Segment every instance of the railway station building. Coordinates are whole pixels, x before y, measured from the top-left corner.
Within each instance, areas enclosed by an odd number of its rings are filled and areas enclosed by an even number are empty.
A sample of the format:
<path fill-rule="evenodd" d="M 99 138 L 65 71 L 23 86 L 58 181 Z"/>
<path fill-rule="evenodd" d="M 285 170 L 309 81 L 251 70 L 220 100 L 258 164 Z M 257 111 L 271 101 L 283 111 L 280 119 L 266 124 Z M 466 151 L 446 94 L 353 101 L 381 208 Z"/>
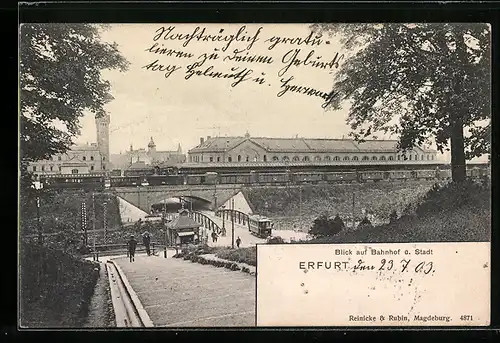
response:
<path fill-rule="evenodd" d="M 360 143 L 350 139 L 287 138 L 274 138 L 252 137 L 248 133 L 243 137 L 214 137 L 200 138 L 200 144 L 188 151 L 188 162 L 197 163 L 214 163 L 221 162 L 234 163 L 257 162 L 318 162 L 327 163 L 378 162 L 389 163 L 407 161 L 413 163 L 432 161 L 437 160 L 437 151 L 426 147 L 416 147 L 411 151 L 404 154 L 397 151 L 397 140 L 370 140 Z"/>

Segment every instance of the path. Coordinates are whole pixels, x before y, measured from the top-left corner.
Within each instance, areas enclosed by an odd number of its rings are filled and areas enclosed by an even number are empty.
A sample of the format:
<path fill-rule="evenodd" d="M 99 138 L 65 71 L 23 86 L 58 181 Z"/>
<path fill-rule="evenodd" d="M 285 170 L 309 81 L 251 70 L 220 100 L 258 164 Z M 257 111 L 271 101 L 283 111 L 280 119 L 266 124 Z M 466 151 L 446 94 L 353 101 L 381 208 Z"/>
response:
<path fill-rule="evenodd" d="M 242 241 L 241 247 L 247 247 L 254 246 L 258 243 L 265 243 L 266 239 L 259 238 L 251 234 L 248 229 L 248 226 L 244 226 L 235 222 L 234 227 L 234 231 L 235 246 L 238 235 Z M 218 241 L 214 243 L 209 235 L 208 242 L 209 246 L 231 246 L 232 241 L 231 234 L 231 220 L 225 219 L 226 237 L 219 236 Z M 218 224 L 222 230 L 222 218 L 215 216 L 214 212 L 204 211 L 200 211 L 206 215 L 216 223 Z"/>
<path fill-rule="evenodd" d="M 148 214 L 144 211 L 118 196 L 119 206 L 119 212 L 121 217 L 122 223 L 126 224 L 127 223 L 134 223 L 138 221 L 140 219 L 144 220 L 144 219 Z"/>
<path fill-rule="evenodd" d="M 194 263 L 180 259 L 143 256 L 137 256 L 134 263 L 130 263 L 127 258 L 119 258 L 113 259 L 122 269 L 146 311 L 156 327 L 206 327 L 255 326 L 255 277 L 245 273 Z"/>

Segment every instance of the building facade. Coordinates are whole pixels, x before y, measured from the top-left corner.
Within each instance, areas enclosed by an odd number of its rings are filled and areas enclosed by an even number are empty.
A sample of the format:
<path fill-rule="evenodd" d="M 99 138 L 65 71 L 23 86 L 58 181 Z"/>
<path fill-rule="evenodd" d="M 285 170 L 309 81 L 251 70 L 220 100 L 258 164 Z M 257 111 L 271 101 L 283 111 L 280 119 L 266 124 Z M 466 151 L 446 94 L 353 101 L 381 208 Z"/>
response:
<path fill-rule="evenodd" d="M 435 161 L 437 157 L 437 151 L 422 147 L 416 147 L 405 154 L 397 152 L 397 140 L 368 140 L 362 143 L 347 139 L 319 139 L 297 138 L 274 138 L 252 137 L 248 133 L 242 137 L 214 137 L 200 138 L 200 144 L 194 148 L 188 151 L 188 161 L 194 163 L 229 162 L 227 163 L 262 162 L 345 162 L 385 162 L 410 161 L 414 162 Z"/>
<path fill-rule="evenodd" d="M 168 163 L 174 164 L 183 163 L 186 161 L 186 157 L 182 152 L 181 146 L 179 143 L 177 150 L 173 151 L 160 151 L 156 149 L 156 145 L 154 141 L 152 136 L 151 138 L 146 151 L 144 148 L 134 149 L 131 144 L 130 149 L 123 154 L 112 155 L 112 161 L 114 168 L 125 170 L 135 165 L 152 166 Z"/>
<path fill-rule="evenodd" d="M 32 162 L 28 165 L 28 171 L 36 175 L 67 174 L 82 174 L 98 172 L 105 172 L 110 169 L 109 154 L 109 130 L 110 116 L 106 114 L 103 118 L 95 118 L 97 138 L 97 143 L 73 145 L 66 153 L 54 155 L 47 160 L 43 160 Z"/>

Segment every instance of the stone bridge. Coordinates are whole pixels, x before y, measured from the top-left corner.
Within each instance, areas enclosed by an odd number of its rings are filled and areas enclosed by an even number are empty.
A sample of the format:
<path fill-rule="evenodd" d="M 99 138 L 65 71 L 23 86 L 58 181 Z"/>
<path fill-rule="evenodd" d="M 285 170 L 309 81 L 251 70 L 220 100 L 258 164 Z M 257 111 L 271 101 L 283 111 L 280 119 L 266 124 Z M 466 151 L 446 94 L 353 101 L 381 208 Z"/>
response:
<path fill-rule="evenodd" d="M 141 209 L 149 213 L 151 206 L 154 204 L 170 198 L 181 198 L 198 203 L 203 207 L 210 210 L 214 210 L 219 207 L 236 194 L 241 191 L 242 185 L 222 185 L 181 185 L 125 187 L 119 187 L 111 189 L 115 194 Z"/>

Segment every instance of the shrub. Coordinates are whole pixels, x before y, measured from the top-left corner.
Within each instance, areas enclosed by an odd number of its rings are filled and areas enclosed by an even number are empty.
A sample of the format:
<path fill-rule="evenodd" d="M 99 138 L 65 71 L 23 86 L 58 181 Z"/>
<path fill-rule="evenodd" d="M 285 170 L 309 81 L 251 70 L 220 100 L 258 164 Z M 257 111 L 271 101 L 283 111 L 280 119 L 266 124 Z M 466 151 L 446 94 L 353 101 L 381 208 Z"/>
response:
<path fill-rule="evenodd" d="M 390 215 L 389 218 L 390 223 L 391 223 L 395 222 L 398 218 L 398 216 L 396 210 L 393 210 Z"/>
<path fill-rule="evenodd" d="M 240 263 L 244 263 L 249 265 L 256 266 L 256 248 L 254 245 L 253 247 L 236 249 L 235 250 L 229 249 L 225 249 L 217 251 L 216 256 L 219 258 L 226 260 Z"/>
<path fill-rule="evenodd" d="M 344 223 L 338 214 L 336 215 L 334 219 L 330 219 L 327 214 L 323 214 L 314 220 L 313 225 L 310 230 L 309 234 L 316 237 L 321 237 L 332 236 L 342 231 L 345 227 Z"/>
<path fill-rule="evenodd" d="M 20 252 L 20 274 L 21 316 L 20 324 L 24 327 L 36 328 L 45 327 L 82 327 L 88 315 L 89 304 L 97 281 L 99 277 L 100 264 L 76 258 L 71 255 L 58 250 L 22 242 Z"/>
<path fill-rule="evenodd" d="M 274 237 L 269 238 L 266 243 L 269 244 L 284 244 L 286 243 L 282 237 L 278 236 L 274 236 Z"/>
<path fill-rule="evenodd" d="M 373 228 L 373 226 L 370 221 L 367 217 L 364 217 L 363 219 L 358 225 L 357 229 L 360 230 L 364 230 Z"/>

